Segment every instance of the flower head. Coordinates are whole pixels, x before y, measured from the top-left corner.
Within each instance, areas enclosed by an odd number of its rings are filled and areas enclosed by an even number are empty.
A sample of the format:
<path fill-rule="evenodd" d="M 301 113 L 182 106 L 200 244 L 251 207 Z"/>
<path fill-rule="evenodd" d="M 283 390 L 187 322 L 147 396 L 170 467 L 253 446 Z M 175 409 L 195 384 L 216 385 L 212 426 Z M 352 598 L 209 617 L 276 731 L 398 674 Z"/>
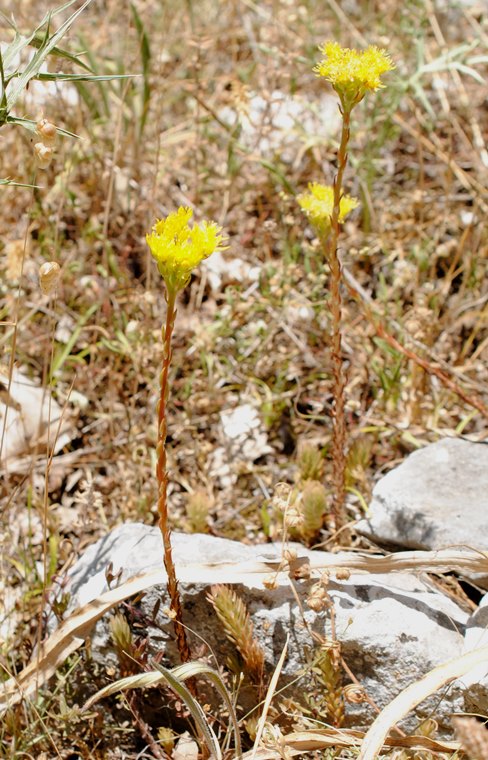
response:
<path fill-rule="evenodd" d="M 393 63 L 386 51 L 372 45 L 362 52 L 347 48 L 342 48 L 337 42 L 327 42 L 319 49 L 326 56 L 314 69 L 318 75 L 322 76 L 330 82 L 339 95 L 344 106 L 350 109 L 359 102 L 369 90 L 373 91 L 384 86 L 381 81 L 381 75 L 395 68 Z"/>
<path fill-rule="evenodd" d="M 189 223 L 193 215 L 192 209 L 185 207 L 180 207 L 177 212 L 170 213 L 166 219 L 158 220 L 154 225 L 151 233 L 146 235 L 146 240 L 160 272 L 165 281 L 168 291 L 177 292 L 183 289 L 188 283 L 191 273 L 203 259 L 207 258 L 213 253 L 224 248 L 221 227 L 215 223 L 205 221 L 200 225 L 195 224 L 190 228 Z"/>
<path fill-rule="evenodd" d="M 307 186 L 309 191 L 298 196 L 298 202 L 312 224 L 323 234 L 328 234 L 331 226 L 331 216 L 333 211 L 334 201 L 334 192 L 332 186 L 328 186 L 317 183 L 311 183 Z M 358 206 L 358 200 L 348 195 L 342 195 L 340 202 L 340 207 L 339 222 L 343 222 L 347 214 Z"/>

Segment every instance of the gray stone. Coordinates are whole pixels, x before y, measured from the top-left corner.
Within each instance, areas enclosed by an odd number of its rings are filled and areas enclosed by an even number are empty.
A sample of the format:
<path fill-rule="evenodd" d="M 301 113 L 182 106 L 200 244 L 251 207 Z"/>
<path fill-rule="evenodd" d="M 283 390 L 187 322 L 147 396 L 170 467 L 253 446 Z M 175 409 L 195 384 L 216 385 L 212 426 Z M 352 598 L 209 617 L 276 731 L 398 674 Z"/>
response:
<path fill-rule="evenodd" d="M 470 671 L 459 681 L 466 690 L 466 710 L 485 715 L 488 711 L 488 661 Z M 481 600 L 478 608 L 469 618 L 466 625 L 464 648 L 465 652 L 488 646 L 488 593 Z"/>
<path fill-rule="evenodd" d="M 379 707 L 389 702 L 403 688 L 437 665 L 462 653 L 464 630 L 468 615 L 451 600 L 439 593 L 430 583 L 411 574 L 369 575 L 357 573 L 344 580 L 330 578 L 329 591 L 334 608 L 335 628 L 345 661 Z M 331 637 L 331 611 L 315 613 L 304 602 L 313 580 L 293 581 L 305 611 L 305 624 L 288 577 L 274 590 L 259 588 L 251 570 L 256 561 L 280 560 L 282 544 L 250 546 L 210 536 L 173 534 L 174 559 L 182 569 L 212 562 L 225 569 L 234 564 L 241 569 L 241 581 L 234 588 L 247 606 L 252 618 L 256 637 L 263 647 L 269 673 L 274 669 L 289 634 L 288 656 L 283 669 L 280 685 L 290 684 L 285 694 L 300 699 L 310 680 L 305 668 L 306 652 L 314 647 L 311 631 L 321 637 Z M 71 609 L 96 598 L 107 589 L 106 569 L 111 562 L 111 574 L 125 580 L 141 572 L 160 567 L 162 554 L 161 538 L 157 528 L 134 524 L 120 526 L 86 551 L 70 572 Z M 202 581 L 180 584 L 186 624 L 196 633 L 190 635 L 193 650 L 202 656 L 215 655 L 214 663 L 224 664 L 235 651 L 223 634 L 222 628 L 207 599 L 209 584 L 202 573 Z M 163 611 L 169 604 L 165 585 L 149 587 L 141 600 L 129 603 L 126 609 L 139 635 L 148 638 L 150 653 L 161 653 L 167 665 L 178 664 L 172 624 Z M 435 704 L 436 717 L 447 731 L 449 713 L 462 707 L 460 684 L 439 706 L 437 697 L 422 704 L 417 711 L 417 718 L 425 717 Z M 97 625 L 92 640 L 92 658 L 101 663 L 116 662 L 106 615 Z M 373 718 L 368 703 L 348 707 L 349 721 L 355 725 L 368 725 Z M 242 708 L 255 704 L 256 692 L 241 688 L 239 698 Z M 295 544 L 300 556 L 310 555 L 310 551 Z M 327 552 L 313 552 L 327 560 Z"/>
<path fill-rule="evenodd" d="M 488 445 L 464 440 L 447 438 L 413 453 L 398 467 L 394 469 L 379 481 L 374 489 L 367 517 L 356 526 L 358 531 L 382 543 L 415 549 L 434 549 L 468 547 L 480 550 L 488 550 Z"/>

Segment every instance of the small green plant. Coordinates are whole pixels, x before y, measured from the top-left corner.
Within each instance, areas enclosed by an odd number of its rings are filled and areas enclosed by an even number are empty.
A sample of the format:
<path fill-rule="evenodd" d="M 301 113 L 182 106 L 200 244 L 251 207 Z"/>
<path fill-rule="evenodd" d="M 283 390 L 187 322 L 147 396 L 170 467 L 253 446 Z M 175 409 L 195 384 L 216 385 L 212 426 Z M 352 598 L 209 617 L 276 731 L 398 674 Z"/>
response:
<path fill-rule="evenodd" d="M 324 459 L 321 451 L 314 446 L 307 443 L 299 444 L 297 462 L 299 469 L 300 477 L 303 481 L 310 480 L 321 480 L 324 469 Z"/>
<path fill-rule="evenodd" d="M 168 588 L 179 653 L 183 663 L 192 659 L 182 618 L 182 608 L 172 551 L 167 496 L 168 478 L 166 448 L 167 426 L 167 406 L 170 392 L 169 373 L 172 355 L 172 337 L 176 315 L 176 302 L 178 294 L 189 282 L 193 269 L 203 260 L 215 252 L 223 249 L 221 229 L 216 223 L 203 221 L 202 225 L 188 225 L 194 213 L 190 208 L 180 207 L 178 211 L 170 214 L 167 218 L 156 222 L 151 233 L 145 237 L 166 286 L 166 320 L 162 330 L 163 354 L 160 378 L 160 396 L 158 404 L 158 424 L 157 465 L 159 526 L 162 534 L 164 551 L 164 563 L 168 578 Z"/>
<path fill-rule="evenodd" d="M 198 489 L 188 496 L 186 507 L 186 511 L 188 522 L 188 526 L 191 533 L 208 533 L 208 519 L 210 507 L 210 500 L 208 494 L 202 489 Z"/>
<path fill-rule="evenodd" d="M 272 503 L 274 510 L 275 518 L 279 518 L 279 532 L 282 540 L 299 538 L 308 544 L 312 544 L 318 535 L 324 523 L 329 518 L 328 495 L 326 488 L 320 481 L 308 479 L 306 480 L 299 480 L 297 486 L 292 487 L 284 483 L 277 485 Z"/>
<path fill-rule="evenodd" d="M 347 152 L 350 136 L 351 113 L 368 92 L 382 87 L 381 76 L 395 67 L 386 52 L 372 46 L 361 52 L 341 47 L 337 42 L 327 42 L 321 49 L 325 57 L 315 68 L 316 73 L 331 83 L 339 98 L 342 127 L 338 156 L 338 166 L 332 187 L 314 183 L 310 184 L 308 192 L 299 196 L 298 202 L 317 231 L 330 268 L 330 306 L 332 321 L 331 352 L 332 359 L 334 408 L 333 413 L 333 483 L 334 487 L 333 520 L 335 529 L 341 528 L 345 523 L 344 507 L 345 503 L 346 437 L 345 408 L 345 388 L 346 382 L 342 354 L 342 333 L 341 264 L 338 252 L 338 243 L 341 222 L 358 204 L 357 200 L 343 193 L 343 182 L 347 161 Z"/>
<path fill-rule="evenodd" d="M 302 537 L 307 543 L 312 543 L 314 539 L 318 534 L 328 513 L 328 495 L 324 486 L 321 482 L 314 480 L 307 480 L 304 485 L 301 494 L 300 509 L 302 517 L 302 522 L 299 529 Z"/>

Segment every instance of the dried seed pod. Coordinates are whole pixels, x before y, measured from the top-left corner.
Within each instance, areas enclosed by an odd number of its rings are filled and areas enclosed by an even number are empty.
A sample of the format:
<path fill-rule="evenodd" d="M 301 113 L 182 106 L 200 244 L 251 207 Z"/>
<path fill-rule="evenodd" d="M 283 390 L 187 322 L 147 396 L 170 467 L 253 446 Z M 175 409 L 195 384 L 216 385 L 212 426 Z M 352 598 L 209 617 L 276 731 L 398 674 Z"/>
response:
<path fill-rule="evenodd" d="M 274 491 L 272 502 L 274 508 L 280 511 L 284 512 L 288 507 L 292 498 L 292 489 L 290 485 L 282 482 L 276 484 Z"/>
<path fill-rule="evenodd" d="M 485 726 L 474 717 L 453 717 L 452 722 L 455 728 L 456 735 L 461 744 L 462 749 L 467 753 L 470 758 L 482 759 L 488 757 L 488 731 Z"/>
<path fill-rule="evenodd" d="M 60 265 L 56 262 L 44 262 L 39 269 L 39 281 L 41 290 L 44 295 L 51 295 L 56 288 L 60 278 L 60 274 L 61 270 Z"/>
<path fill-rule="evenodd" d="M 264 578 L 263 581 L 263 586 L 268 589 L 272 590 L 278 587 L 278 582 L 276 574 L 272 574 L 274 575 L 269 575 Z"/>
<path fill-rule="evenodd" d="M 300 512 L 299 508 L 295 505 L 290 505 L 287 509 L 284 516 L 284 521 L 287 527 L 291 528 L 295 528 L 301 525 L 303 521 L 303 517 Z"/>
<path fill-rule="evenodd" d="M 323 586 L 319 582 L 312 587 L 308 596 L 306 599 L 306 603 L 310 609 L 316 612 L 320 612 L 326 607 L 330 606 L 327 592 Z"/>
<path fill-rule="evenodd" d="M 40 168 L 43 169 L 47 168 L 51 162 L 53 157 L 53 151 L 52 147 L 46 145 L 42 142 L 39 142 L 34 145 L 34 152 L 37 163 Z"/>
<path fill-rule="evenodd" d="M 347 684 L 343 689 L 343 694 L 346 701 L 351 704 L 358 704 L 367 701 L 367 695 L 365 689 L 359 684 Z"/>
<path fill-rule="evenodd" d="M 50 122 L 46 119 L 43 118 L 38 120 L 36 126 L 36 130 L 38 134 L 41 138 L 45 146 L 51 147 L 55 144 L 57 132 L 55 125 Z"/>
<path fill-rule="evenodd" d="M 297 559 L 298 555 L 296 550 L 288 548 L 284 550 L 283 555 L 285 560 L 289 563 L 293 563 Z"/>

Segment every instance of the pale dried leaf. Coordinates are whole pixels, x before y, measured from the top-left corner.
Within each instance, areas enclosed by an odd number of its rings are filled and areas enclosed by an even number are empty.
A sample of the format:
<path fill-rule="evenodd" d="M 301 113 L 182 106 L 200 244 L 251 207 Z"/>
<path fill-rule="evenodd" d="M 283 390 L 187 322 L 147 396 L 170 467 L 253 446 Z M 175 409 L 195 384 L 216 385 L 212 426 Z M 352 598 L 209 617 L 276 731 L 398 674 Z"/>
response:
<path fill-rule="evenodd" d="M 381 711 L 366 734 L 364 738 L 358 760 L 374 760 L 378 755 L 391 728 L 403 718 L 410 711 L 425 699 L 447 683 L 461 676 L 481 663 L 488 661 L 488 647 L 483 647 L 456 658 L 433 669 L 422 678 L 405 689 Z"/>
<path fill-rule="evenodd" d="M 173 751 L 172 756 L 173 760 L 198 760 L 199 752 L 198 744 L 195 741 L 189 734 L 183 734 L 179 739 L 175 748 Z"/>
<path fill-rule="evenodd" d="M 48 439 L 52 447 L 54 444 L 54 452 L 58 451 L 71 440 L 70 425 L 68 415 L 52 397 L 48 389 L 44 388 L 18 371 L 14 369 L 10 389 L 8 385 L 8 371 L 0 367 L 0 425 L 6 424 L 1 460 L 10 472 L 16 472 L 17 457 L 45 444 Z"/>

